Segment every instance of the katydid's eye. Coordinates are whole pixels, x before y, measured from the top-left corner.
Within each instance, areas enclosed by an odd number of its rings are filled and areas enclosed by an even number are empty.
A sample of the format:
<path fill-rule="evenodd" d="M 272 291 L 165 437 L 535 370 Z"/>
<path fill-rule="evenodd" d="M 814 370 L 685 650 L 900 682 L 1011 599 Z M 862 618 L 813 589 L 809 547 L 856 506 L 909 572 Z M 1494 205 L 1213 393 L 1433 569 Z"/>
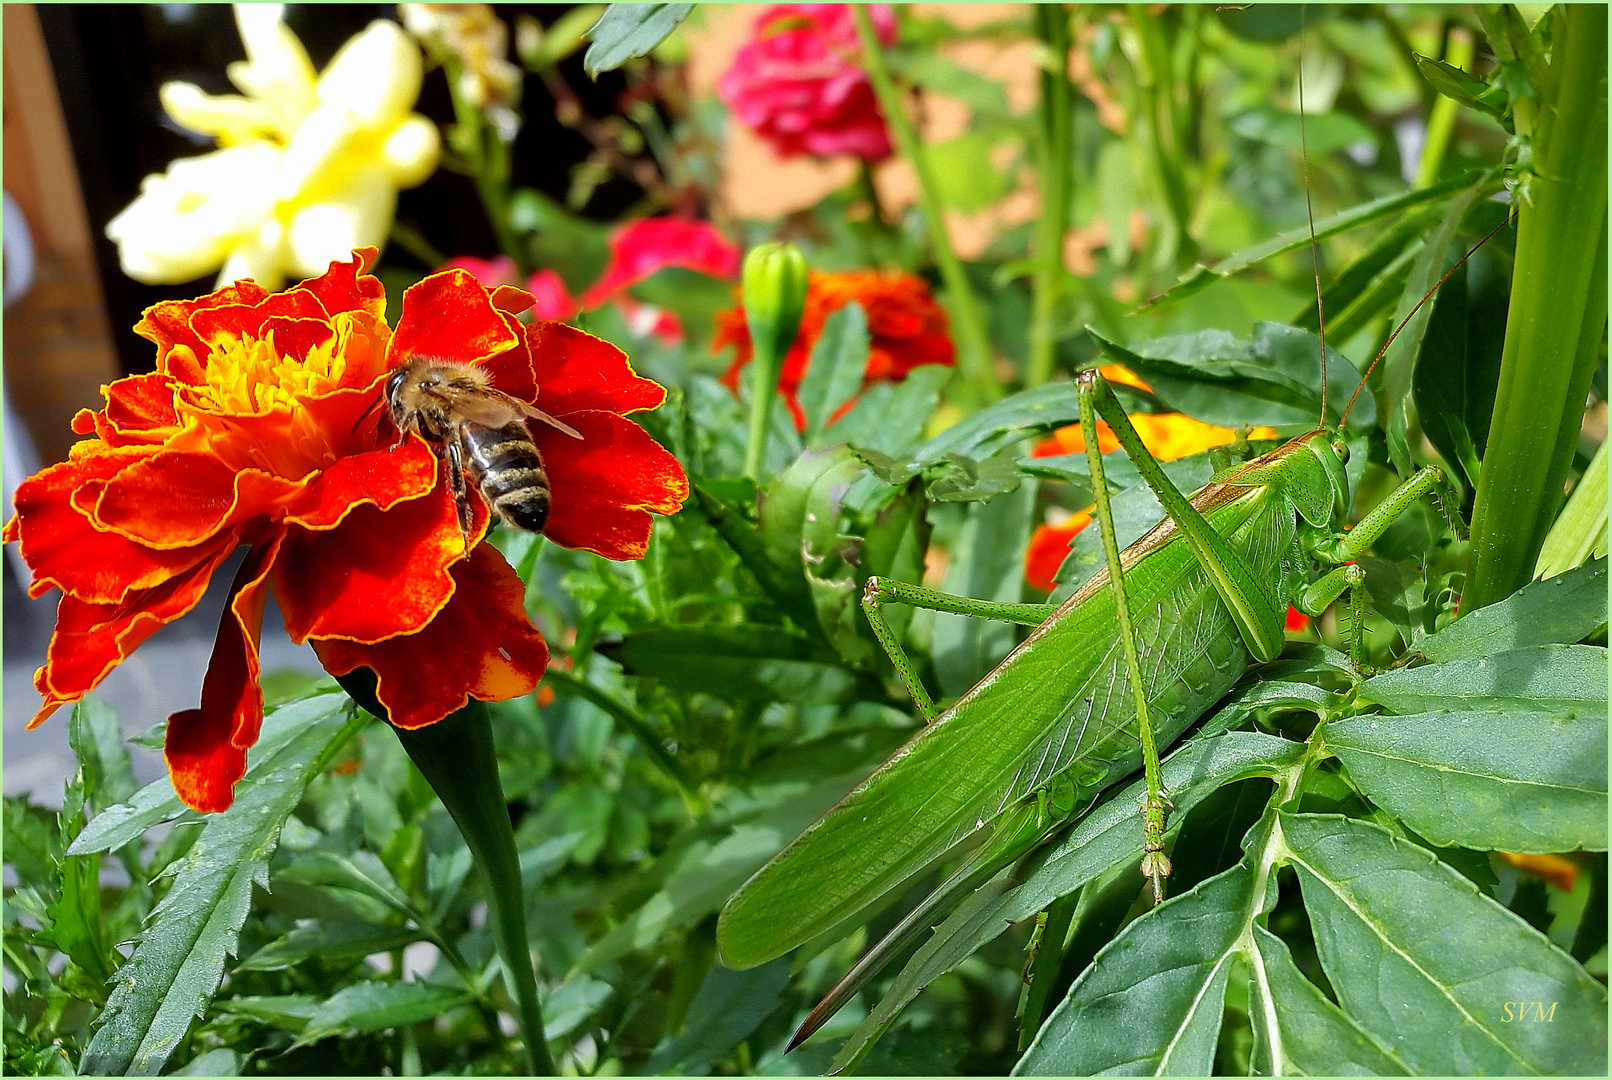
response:
<path fill-rule="evenodd" d="M 1341 440 L 1335 440 L 1331 445 L 1341 463 L 1347 464 L 1350 455 L 1347 444 Z"/>

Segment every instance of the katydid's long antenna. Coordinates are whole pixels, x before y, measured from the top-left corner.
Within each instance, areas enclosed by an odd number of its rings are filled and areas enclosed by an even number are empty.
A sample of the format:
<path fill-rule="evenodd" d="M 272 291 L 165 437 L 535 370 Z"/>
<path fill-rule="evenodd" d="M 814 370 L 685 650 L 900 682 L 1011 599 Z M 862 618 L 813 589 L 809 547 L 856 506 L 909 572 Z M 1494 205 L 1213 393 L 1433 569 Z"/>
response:
<path fill-rule="evenodd" d="M 1437 293 L 1447 279 L 1469 259 L 1472 255 L 1495 235 L 1515 219 L 1515 213 L 1508 213 L 1506 217 L 1472 246 L 1456 262 L 1417 303 L 1397 325 L 1362 377 L 1341 416 L 1339 426 L 1340 431 L 1360 392 L 1376 367 L 1400 333 L 1420 308 Z"/>
<path fill-rule="evenodd" d="M 1307 5 L 1301 5 L 1299 37 L 1298 97 L 1304 189 L 1316 297 L 1319 335 L 1321 344 L 1321 401 L 1319 427 L 1326 427 L 1327 403 L 1327 360 L 1322 290 L 1319 273 L 1318 245 L 1316 241 L 1311 200 L 1309 168 L 1307 150 L 1303 58 Z"/>

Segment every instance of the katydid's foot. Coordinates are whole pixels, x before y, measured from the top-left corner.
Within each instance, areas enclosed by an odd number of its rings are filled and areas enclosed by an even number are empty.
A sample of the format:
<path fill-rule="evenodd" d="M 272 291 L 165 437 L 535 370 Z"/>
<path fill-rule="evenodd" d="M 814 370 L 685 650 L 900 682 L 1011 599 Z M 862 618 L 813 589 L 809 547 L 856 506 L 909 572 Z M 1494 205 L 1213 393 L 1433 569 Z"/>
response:
<path fill-rule="evenodd" d="M 1167 795 L 1161 790 L 1157 796 L 1145 792 L 1140 801 L 1142 814 L 1144 818 L 1144 851 L 1141 863 L 1141 873 L 1151 882 L 1155 905 L 1162 903 L 1164 896 L 1164 880 L 1170 875 L 1172 868 L 1170 861 L 1164 852 L 1164 839 L 1168 812 L 1174 808 Z"/>

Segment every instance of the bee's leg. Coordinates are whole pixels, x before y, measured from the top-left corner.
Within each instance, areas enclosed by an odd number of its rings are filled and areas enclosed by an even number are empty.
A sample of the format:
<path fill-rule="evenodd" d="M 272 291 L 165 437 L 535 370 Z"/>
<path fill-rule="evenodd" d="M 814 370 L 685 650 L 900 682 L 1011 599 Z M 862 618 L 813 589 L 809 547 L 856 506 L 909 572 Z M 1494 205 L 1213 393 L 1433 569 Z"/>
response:
<path fill-rule="evenodd" d="M 467 548 L 469 535 L 473 522 L 472 509 L 469 501 L 460 447 L 457 440 L 451 439 L 445 444 L 446 458 L 449 471 L 450 488 L 456 504 L 458 519 L 463 539 Z"/>

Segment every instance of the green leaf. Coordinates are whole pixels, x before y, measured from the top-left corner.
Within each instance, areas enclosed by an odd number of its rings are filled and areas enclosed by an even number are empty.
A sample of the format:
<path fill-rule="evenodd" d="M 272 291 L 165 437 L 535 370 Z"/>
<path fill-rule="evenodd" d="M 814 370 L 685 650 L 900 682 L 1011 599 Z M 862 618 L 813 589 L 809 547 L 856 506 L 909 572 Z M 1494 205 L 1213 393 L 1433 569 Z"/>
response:
<path fill-rule="evenodd" d="M 1301 115 L 1267 104 L 1240 110 L 1225 121 L 1229 130 L 1238 136 L 1295 151 L 1303 149 L 1313 155 L 1330 154 L 1363 143 L 1376 147 L 1378 141 L 1375 129 L 1348 113 L 1334 112 Z"/>
<path fill-rule="evenodd" d="M 109 807 L 94 817 L 68 849 L 68 855 L 85 855 L 114 850 L 141 837 L 151 826 L 170 821 L 187 826 L 207 820 L 180 802 L 167 776 L 140 789 L 126 802 Z M 266 762 L 309 725 L 327 721 L 332 710 L 345 706 L 347 699 L 327 692 L 284 706 L 266 714 L 258 739 L 249 756 L 251 762 Z"/>
<path fill-rule="evenodd" d="M 1607 849 L 1607 725 L 1604 707 L 1580 716 L 1469 711 L 1402 716 L 1368 716 L 1330 722 L 1325 729 L 1326 746 L 1338 756 L 1362 791 L 1434 845 L 1535 853 Z"/>
<path fill-rule="evenodd" d="M 1417 651 L 1431 661 L 1481 657 L 1535 645 L 1552 643 L 1571 644 L 1591 636 L 1607 625 L 1607 559 L 1603 557 L 1547 580 L 1531 582 L 1509 597 L 1464 616 L 1418 643 Z"/>
<path fill-rule="evenodd" d="M 1013 116 L 1008 104 L 1005 85 L 1000 81 L 985 77 L 936 52 L 924 51 L 903 55 L 899 65 L 894 54 L 890 57 L 892 72 L 913 85 L 951 97 L 967 106 L 977 119 L 1006 120 Z"/>
<path fill-rule="evenodd" d="M 1010 443 L 1042 434 L 1056 427 L 1075 422 L 1079 417 L 1076 386 L 1072 383 L 1059 381 L 1012 395 L 963 419 L 919 447 L 911 456 L 912 460 L 924 465 L 941 461 L 949 454 L 958 454 L 978 461 Z"/>
<path fill-rule="evenodd" d="M 272 996 L 250 996 L 226 998 L 218 1002 L 218 1010 L 221 1014 L 244 1016 L 276 1028 L 292 1032 L 301 1032 L 324 1000 L 310 995 L 276 995 Z"/>
<path fill-rule="evenodd" d="M 274 754 L 249 751 L 249 765 L 231 808 L 208 819 L 171 887 L 152 914 L 133 954 L 113 979 L 113 988 L 81 1066 L 86 1073 L 157 1073 L 218 989 L 226 956 L 233 953 L 250 906 L 253 886 L 267 887 L 267 863 L 276 848 L 283 823 L 300 800 L 326 749 L 348 736 L 343 697 L 326 696 L 318 700 L 324 711 L 310 715 Z"/>
<path fill-rule="evenodd" d="M 739 972 L 714 967 L 706 977 L 689 1008 L 683 1031 L 657 1048 L 642 1072 L 647 1075 L 702 1075 L 751 1034 L 783 1003 L 790 976 L 790 960 L 781 957 L 767 964 Z"/>
<path fill-rule="evenodd" d="M 54 812 L 31 804 L 26 797 L 9 796 L 4 799 L 3 842 L 5 864 L 13 868 L 21 885 L 45 888 L 57 878 L 59 858 L 54 849 L 60 847 Z"/>
<path fill-rule="evenodd" d="M 848 414 L 830 426 L 828 434 L 832 439 L 894 457 L 904 457 L 912 453 L 923 440 L 924 425 L 936 410 L 941 389 L 953 376 L 953 368 L 941 365 L 925 365 L 915 369 L 900 383 L 879 383 L 864 390 Z"/>
<path fill-rule="evenodd" d="M 1607 649 L 1581 645 L 1541 645 L 1474 659 L 1463 659 L 1388 672 L 1365 681 L 1358 690 L 1358 698 L 1402 715 L 1452 709 L 1582 712 L 1605 712 L 1607 699 Z"/>
<path fill-rule="evenodd" d="M 1439 199 L 1481 181 L 1487 186 L 1491 181 L 1488 172 L 1470 171 L 1429 187 L 1383 197 L 1340 212 L 1315 223 L 1313 236 L 1306 223 L 1236 253 L 1210 267 L 1198 266 L 1163 294 L 1150 301 L 1148 306 L 1153 307 L 1183 299 L 1200 291 L 1219 279 L 1232 276 L 1269 258 L 1288 252 L 1308 247 L 1312 240 L 1319 241 Z"/>
<path fill-rule="evenodd" d="M 1016 185 L 1017 177 L 1012 169 L 999 169 L 992 160 L 992 152 L 1001 141 L 1000 135 L 975 129 L 947 141 L 927 145 L 925 151 L 935 178 L 938 196 L 946 207 L 965 213 L 976 213 L 989 207 L 1010 193 Z"/>
<path fill-rule="evenodd" d="M 1418 416 L 1412 394 L 1413 378 L 1423 347 L 1432 311 L 1423 301 L 1461 252 L 1456 242 L 1466 217 L 1487 191 L 1476 185 L 1452 200 L 1441 223 L 1429 236 L 1406 281 L 1393 321 L 1397 334 L 1382 358 L 1380 396 L 1387 411 L 1383 425 L 1387 438 L 1390 459 L 1401 476 L 1409 477 L 1414 471 L 1407 431 Z M 1438 357 L 1430 362 L 1441 363 L 1446 358 Z"/>
<path fill-rule="evenodd" d="M 1425 1075 L 1538 1074 L 1599 1075 L 1606 1073 L 1607 991 L 1566 954 L 1429 852 L 1370 824 L 1339 817 L 1280 813 L 1277 818 L 1290 863 L 1297 871 L 1321 963 L 1345 1013 L 1380 1046 L 1394 1051 L 1413 1073 Z M 1538 1002 L 1556 1006 L 1552 1023 L 1519 1022 L 1505 1013 L 1507 1003 Z"/>
<path fill-rule="evenodd" d="M 1030 518 L 1038 485 L 1031 481 L 993 501 L 973 505 L 955 546 L 954 558 L 947 570 L 942 590 L 954 595 L 1001 602 L 1019 602 L 1024 590 L 1024 554 L 1030 531 Z M 932 637 L 932 653 L 942 693 L 957 696 L 970 688 L 1013 647 L 1017 628 L 1010 624 L 936 612 Z"/>
<path fill-rule="evenodd" d="M 630 58 L 646 55 L 670 35 L 692 10 L 694 4 L 624 3 L 611 3 L 597 23 L 586 32 L 586 38 L 592 42 L 584 58 L 584 69 L 589 76 L 595 78 L 603 72 L 615 69 Z"/>
<path fill-rule="evenodd" d="M 1016 490 L 1025 478 L 1025 472 L 1019 463 L 1017 453 L 1010 449 L 993 455 L 983 461 L 976 461 L 959 454 L 948 454 L 937 476 L 929 485 L 928 492 L 932 500 L 938 503 L 987 501 Z"/>
<path fill-rule="evenodd" d="M 236 967 L 236 971 L 261 970 L 283 970 L 313 958 L 323 961 L 348 961 L 394 950 L 424 939 L 425 935 L 415 928 L 335 921 L 309 921 L 259 949 Z"/>
<path fill-rule="evenodd" d="M 833 415 L 861 389 L 869 355 L 869 338 L 865 313 L 860 303 L 852 302 L 829 316 L 813 349 L 808 367 L 800 383 L 797 397 L 808 422 L 804 438 L 808 447 L 818 449 L 826 445 L 823 432 Z"/>
<path fill-rule="evenodd" d="M 167 1074 L 173 1076 L 219 1077 L 239 1076 L 247 1059 L 247 1055 L 231 1049 L 219 1047 L 208 1051 L 195 1058 L 182 1067 Z"/>
<path fill-rule="evenodd" d="M 1486 83 L 1443 61 L 1418 54 L 1413 54 L 1419 72 L 1438 93 L 1457 102 L 1486 113 L 1503 122 L 1505 118 L 1505 97 Z"/>
<path fill-rule="evenodd" d="M 1294 326 L 1258 321 L 1249 340 L 1240 339 L 1219 329 L 1157 339 L 1127 348 L 1088 327 L 1088 332 L 1113 357 L 1147 381 L 1160 401 L 1199 420 L 1232 428 L 1250 424 L 1312 428 L 1320 418 L 1321 343 L 1318 337 Z M 1331 345 L 1327 350 L 1328 423 L 1334 423 L 1359 382 L 1359 370 Z M 1368 426 L 1374 419 L 1370 398 L 1362 395 L 1349 417 L 1354 427 Z"/>
<path fill-rule="evenodd" d="M 289 884 L 310 885 L 327 885 L 356 892 L 376 900 L 402 915 L 413 915 L 413 905 L 377 855 L 370 851 L 358 850 L 349 855 L 328 851 L 314 851 L 299 853 L 288 866 L 276 872 L 276 881 Z"/>
<path fill-rule="evenodd" d="M 567 979 L 558 989 L 543 997 L 542 1004 L 546 1036 L 551 1040 L 559 1039 L 577 1029 L 607 1001 L 613 991 L 610 984 L 584 975 L 577 975 Z"/>
<path fill-rule="evenodd" d="M 1481 250 L 1455 271 L 1434 299 L 1423 346 L 1416 360 L 1411 386 L 1423 431 L 1445 459 L 1461 470 L 1467 490 L 1475 490 L 1498 385 L 1509 283 L 1492 256 Z"/>
<path fill-rule="evenodd" d="M 598 650 L 623 666 L 627 673 L 654 678 L 673 688 L 710 693 L 728 700 L 787 700 L 802 704 L 818 704 L 843 700 L 856 687 L 856 675 L 825 660 L 818 645 L 803 635 L 773 626 L 751 624 L 738 626 L 684 627 L 650 630 L 630 635 L 618 643 L 600 645 Z"/>
<path fill-rule="evenodd" d="M 1257 924 L 1250 927 L 1254 950 L 1243 949 L 1243 959 L 1249 963 L 1249 1012 L 1255 1038 L 1252 1074 L 1265 1076 L 1402 1075 L 1407 1067 L 1372 1042 L 1337 1005 L 1326 998 L 1298 969 L 1284 941 Z"/>
<path fill-rule="evenodd" d="M 1014 1070 L 1014 1075 L 1085 1076 L 1106 1073 L 1206 1076 L 1212 1071 L 1232 959 L 1249 924 L 1262 911 L 1265 886 L 1248 866 L 1240 864 L 1141 916 L 1109 944 L 1071 988 L 1068 997 L 1055 1008 Z"/>
<path fill-rule="evenodd" d="M 1147 786 L 1140 778 L 1086 814 L 1066 837 L 1031 858 L 1022 884 L 1014 885 L 1002 876 L 980 889 L 947 918 L 910 960 L 873 1011 L 845 1044 L 836 1063 L 861 1057 L 923 988 L 961 963 L 1014 924 L 1024 920 L 1123 862 L 1140 860 L 1143 840 L 1137 821 L 1136 802 Z M 1276 776 L 1302 765 L 1308 749 L 1303 744 L 1255 732 L 1232 732 L 1216 737 L 1190 740 L 1163 761 L 1163 781 L 1174 805 L 1177 820 L 1222 785 L 1255 776 Z M 1131 870 L 1138 891 L 1144 883 L 1139 873 Z"/>
<path fill-rule="evenodd" d="M 74 705 L 69 722 L 69 742 L 88 778 L 90 808 L 96 812 L 127 799 L 136 789 L 130 759 L 116 714 L 107 704 L 90 695 Z"/>
<path fill-rule="evenodd" d="M 424 982 L 369 981 L 347 986 L 319 1005 L 293 1045 L 304 1046 L 331 1036 L 358 1034 L 408 1026 L 430 1020 L 472 1000 L 472 995 L 464 988 L 441 986 Z"/>

